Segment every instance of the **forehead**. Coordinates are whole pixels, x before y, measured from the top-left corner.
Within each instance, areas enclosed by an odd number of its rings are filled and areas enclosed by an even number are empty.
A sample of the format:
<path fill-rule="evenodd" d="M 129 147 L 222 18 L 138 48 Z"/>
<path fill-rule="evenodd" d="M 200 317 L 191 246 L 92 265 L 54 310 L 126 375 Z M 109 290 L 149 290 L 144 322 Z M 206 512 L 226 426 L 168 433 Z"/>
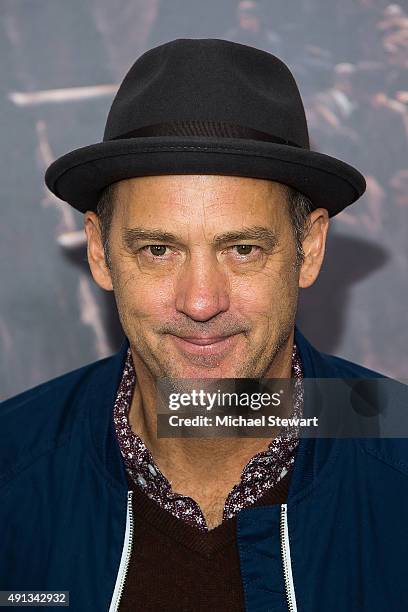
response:
<path fill-rule="evenodd" d="M 287 216 L 287 187 L 277 182 L 263 179 L 217 175 L 162 175 L 132 178 L 115 183 L 115 217 L 124 224 L 135 222 L 139 224 L 165 221 L 173 226 L 179 223 L 194 225 L 194 223 L 235 223 L 240 221 L 246 224 L 250 222 L 267 221 L 274 222 Z"/>

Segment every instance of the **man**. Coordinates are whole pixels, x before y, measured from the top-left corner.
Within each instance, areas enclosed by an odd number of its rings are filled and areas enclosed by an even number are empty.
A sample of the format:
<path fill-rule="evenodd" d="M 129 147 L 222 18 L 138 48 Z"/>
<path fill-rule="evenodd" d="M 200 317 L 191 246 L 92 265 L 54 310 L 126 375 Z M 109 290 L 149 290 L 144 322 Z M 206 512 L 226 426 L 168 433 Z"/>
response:
<path fill-rule="evenodd" d="M 257 0 L 240 0 L 237 6 L 235 15 L 236 23 L 225 32 L 224 38 L 248 45 L 256 44 L 256 46 L 273 53 L 282 57 L 283 53 L 283 43 L 282 38 L 277 31 L 272 30 L 266 25 L 267 17 L 264 9 Z"/>
<path fill-rule="evenodd" d="M 408 603 L 406 583 L 408 448 L 405 440 L 302 438 L 283 429 L 273 438 L 158 438 L 156 404 L 158 380 L 164 377 L 182 385 L 184 379 L 293 379 L 298 383 L 309 378 L 374 379 L 381 375 L 339 358 L 318 353 L 295 327 L 298 290 L 314 283 L 323 261 L 329 218 L 357 200 L 365 188 L 361 173 L 340 160 L 310 151 L 305 116 L 297 86 L 287 67 L 276 57 L 253 48 L 223 40 L 174 40 L 145 53 L 129 70 L 111 106 L 103 142 L 76 150 L 55 161 L 47 170 L 46 183 L 54 193 L 84 213 L 90 267 L 95 281 L 105 290 L 114 291 L 126 341 L 119 353 L 42 385 L 4 403 L 1 412 L 1 519 L 0 586 L 3 590 L 69 591 L 71 610 L 284 611 L 405 610 Z M 307 394 L 294 394 L 293 414 L 306 411 Z"/>

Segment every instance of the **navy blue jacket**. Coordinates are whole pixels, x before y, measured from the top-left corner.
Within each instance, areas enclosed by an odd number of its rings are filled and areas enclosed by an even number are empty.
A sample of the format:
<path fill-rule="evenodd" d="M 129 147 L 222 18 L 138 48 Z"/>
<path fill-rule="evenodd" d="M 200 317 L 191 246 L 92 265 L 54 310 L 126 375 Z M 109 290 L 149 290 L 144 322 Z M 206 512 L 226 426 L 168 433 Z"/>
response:
<path fill-rule="evenodd" d="M 131 549 L 138 544 L 133 541 L 133 518 L 123 462 L 114 431 L 113 406 L 128 345 L 126 341 L 117 354 L 86 366 L 18 395 L 0 404 L 0 590 L 70 590 L 70 612 L 117 610 Z M 335 612 L 356 611 L 379 612 L 407 612 L 408 605 L 408 444 L 406 439 L 321 439 L 300 440 L 286 504 L 245 509 L 238 514 L 237 533 L 246 608 L 248 612 Z M 318 352 L 296 328 L 295 337 L 306 378 L 366 378 L 380 376 L 356 364 Z"/>

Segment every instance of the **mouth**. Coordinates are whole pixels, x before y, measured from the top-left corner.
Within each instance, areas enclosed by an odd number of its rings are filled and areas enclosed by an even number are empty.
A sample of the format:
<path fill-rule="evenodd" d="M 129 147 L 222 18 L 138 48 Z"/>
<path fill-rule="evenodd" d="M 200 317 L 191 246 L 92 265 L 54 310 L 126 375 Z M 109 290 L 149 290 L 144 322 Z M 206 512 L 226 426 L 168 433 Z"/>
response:
<path fill-rule="evenodd" d="M 182 337 L 170 334 L 170 336 L 175 345 L 183 352 L 198 355 L 219 355 L 231 349 L 238 339 L 239 334 L 235 334 L 228 336 L 215 336 L 211 337 L 207 336 L 196 336 Z"/>

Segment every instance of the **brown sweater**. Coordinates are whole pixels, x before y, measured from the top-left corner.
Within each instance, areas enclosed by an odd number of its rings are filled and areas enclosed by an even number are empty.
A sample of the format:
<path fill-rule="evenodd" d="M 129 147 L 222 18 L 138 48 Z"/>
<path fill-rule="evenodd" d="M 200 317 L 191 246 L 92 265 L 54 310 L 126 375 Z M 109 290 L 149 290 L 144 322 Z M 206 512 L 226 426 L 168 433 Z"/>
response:
<path fill-rule="evenodd" d="M 202 531 L 175 517 L 146 496 L 127 474 L 129 488 L 133 489 L 133 504 L 134 526 L 132 554 L 119 608 L 120 612 L 161 612 L 244 612 L 244 599 L 241 579 L 238 549 L 236 535 L 236 517 L 227 520 L 215 528 L 207 532 Z M 274 488 L 267 491 L 254 505 L 261 506 L 285 503 L 292 470 Z"/>

